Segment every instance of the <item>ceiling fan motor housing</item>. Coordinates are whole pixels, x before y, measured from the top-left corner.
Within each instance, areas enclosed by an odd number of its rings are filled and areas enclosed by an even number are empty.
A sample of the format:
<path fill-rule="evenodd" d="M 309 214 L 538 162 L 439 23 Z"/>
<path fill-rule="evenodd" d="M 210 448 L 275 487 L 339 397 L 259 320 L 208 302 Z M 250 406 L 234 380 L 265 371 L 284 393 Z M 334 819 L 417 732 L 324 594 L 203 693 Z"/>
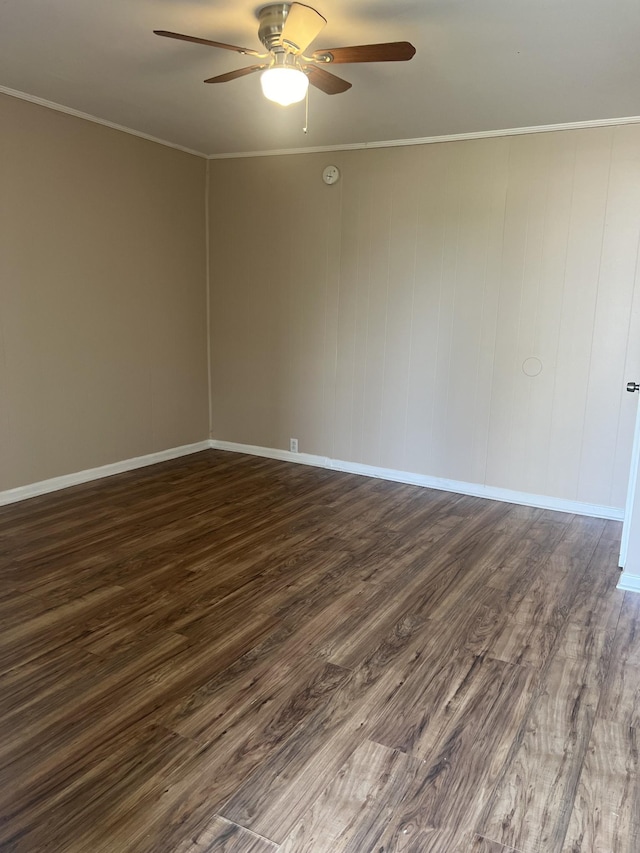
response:
<path fill-rule="evenodd" d="M 291 5 L 290 3 L 277 3 L 265 6 L 260 9 L 258 13 L 259 26 L 258 35 L 260 40 L 268 51 L 282 51 L 284 50 L 281 40 L 282 31 Z"/>

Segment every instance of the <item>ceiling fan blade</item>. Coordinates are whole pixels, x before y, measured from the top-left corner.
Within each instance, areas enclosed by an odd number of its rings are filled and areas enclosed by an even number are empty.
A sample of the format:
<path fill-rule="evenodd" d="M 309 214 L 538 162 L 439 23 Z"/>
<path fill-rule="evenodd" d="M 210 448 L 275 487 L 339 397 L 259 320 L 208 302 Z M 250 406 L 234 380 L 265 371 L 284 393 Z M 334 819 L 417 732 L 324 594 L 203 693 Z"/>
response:
<path fill-rule="evenodd" d="M 327 94 L 331 95 L 344 92 L 351 88 L 352 84 L 318 66 L 304 66 L 303 68 L 309 79 L 310 84 Z"/>
<path fill-rule="evenodd" d="M 239 69 L 209 78 L 204 81 L 206 83 L 221 83 L 230 81 L 259 71 L 267 67 L 267 65 L 256 65 L 244 67 Z"/>
<path fill-rule="evenodd" d="M 314 9 L 308 6 L 295 2 L 291 4 L 279 41 L 292 49 L 295 54 L 303 52 L 306 48 L 317 36 L 327 23 L 326 19 Z"/>
<path fill-rule="evenodd" d="M 257 51 L 251 49 L 201 38 L 162 30 L 154 30 L 154 34 L 161 36 L 214 47 L 234 51 L 245 55 L 258 57 L 262 58 L 266 54 L 261 54 Z"/>
<path fill-rule="evenodd" d="M 313 52 L 312 59 L 316 61 L 334 63 L 352 63 L 394 61 L 409 61 L 417 52 L 413 45 L 405 41 L 368 45 L 354 46 L 317 50 Z"/>

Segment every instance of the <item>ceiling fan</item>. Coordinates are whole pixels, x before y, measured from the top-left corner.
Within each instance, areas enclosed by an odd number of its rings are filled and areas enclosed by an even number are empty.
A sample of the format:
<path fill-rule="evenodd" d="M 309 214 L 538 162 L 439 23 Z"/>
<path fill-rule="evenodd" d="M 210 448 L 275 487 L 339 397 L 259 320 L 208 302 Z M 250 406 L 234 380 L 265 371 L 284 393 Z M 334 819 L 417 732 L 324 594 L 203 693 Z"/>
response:
<path fill-rule="evenodd" d="M 268 52 L 262 53 L 252 49 L 163 30 L 154 30 L 156 35 L 229 50 L 264 61 L 207 79 L 204 83 L 224 83 L 260 71 L 262 88 L 266 97 L 284 106 L 300 101 L 305 97 L 309 83 L 326 94 L 337 94 L 348 90 L 352 84 L 325 69 L 325 65 L 336 64 L 410 60 L 416 52 L 415 47 L 407 41 L 314 50 L 309 57 L 303 53 L 326 25 L 326 19 L 314 9 L 301 3 L 274 3 L 263 7 L 257 13 L 259 23 L 258 37 Z"/>

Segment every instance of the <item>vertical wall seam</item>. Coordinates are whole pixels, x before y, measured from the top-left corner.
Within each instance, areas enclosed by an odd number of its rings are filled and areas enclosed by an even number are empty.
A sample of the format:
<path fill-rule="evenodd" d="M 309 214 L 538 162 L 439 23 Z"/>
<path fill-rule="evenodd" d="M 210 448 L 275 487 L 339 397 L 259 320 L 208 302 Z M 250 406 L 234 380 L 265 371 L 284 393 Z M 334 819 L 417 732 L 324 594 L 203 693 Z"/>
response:
<path fill-rule="evenodd" d="M 358 344 L 359 318 L 359 304 L 361 280 L 361 256 L 362 188 L 362 180 L 358 171 L 355 241 L 355 267 L 354 290 L 353 333 L 352 338 L 353 342 L 352 349 L 353 355 L 351 365 L 350 400 L 349 447 L 349 453 L 354 454 L 354 424 L 356 416 L 356 388 Z"/>
<path fill-rule="evenodd" d="M 449 335 L 448 340 L 446 370 L 447 381 L 445 387 L 443 412 L 441 422 L 441 436 L 443 431 L 448 437 L 451 420 L 450 413 L 450 404 L 452 387 L 452 367 L 454 347 L 454 340 L 456 332 L 456 306 L 460 303 L 459 282 L 460 248 L 462 225 L 463 188 L 460 173 L 467 168 L 468 147 L 460 148 L 462 165 L 458 162 L 459 167 L 454 176 L 455 182 L 453 186 L 454 191 L 457 195 L 455 213 L 455 251 L 452 278 L 448 283 L 452 290 L 451 312 L 448 327 Z M 443 249 L 446 253 L 446 239 Z M 437 374 L 436 376 L 436 389 L 437 387 Z M 447 464 L 450 464 L 448 456 Z"/>
<path fill-rule="evenodd" d="M 485 457 L 481 482 L 487 486 L 489 477 L 489 458 L 492 447 L 492 425 L 494 421 L 494 415 L 493 410 L 495 401 L 494 396 L 496 381 L 497 358 L 500 311 L 500 307 L 504 297 L 504 278 L 505 268 L 504 251 L 507 222 L 509 210 L 509 195 L 513 193 L 511 181 L 511 171 L 513 147 L 509 139 L 504 174 L 505 174 L 504 193 L 502 200 L 502 222 L 500 242 L 500 260 L 497 275 L 496 323 L 494 335 L 489 386 L 489 395 L 487 403 L 488 421 L 487 439 L 485 449 Z"/>
<path fill-rule="evenodd" d="M 415 298 L 417 271 L 417 255 L 419 210 L 420 206 L 418 189 L 416 190 L 415 201 L 413 260 L 411 292 L 407 369 L 407 377 L 403 441 L 401 457 L 403 466 L 408 465 L 407 458 L 408 433 L 410 402 L 411 379 L 413 363 L 414 331 Z"/>
<path fill-rule="evenodd" d="M 396 165 L 395 158 L 391 159 L 391 189 L 389 201 L 387 239 L 387 255 L 385 297 L 384 326 L 382 356 L 382 369 L 380 403 L 377 456 L 380 465 L 383 457 L 383 429 L 385 421 L 385 407 L 387 364 L 388 334 L 390 303 L 391 252 L 392 248 L 394 202 L 395 176 Z"/>
<path fill-rule="evenodd" d="M 554 433 L 554 425 L 557 421 L 557 377 L 558 373 L 560 344 L 563 332 L 563 319 L 565 315 L 565 307 L 567 300 L 566 285 L 570 235 L 573 221 L 576 185 L 576 174 L 578 154 L 578 138 L 575 136 L 573 148 L 573 159 L 571 183 L 571 196 L 569 204 L 567 223 L 567 235 L 565 244 L 562 274 L 562 294 L 558 319 L 557 334 L 554 358 L 553 383 L 551 393 L 551 420 L 549 432 L 549 445 L 548 449 L 545 476 L 544 480 L 545 484 L 544 489 L 548 490 L 552 467 L 551 462 L 552 444 Z"/>
<path fill-rule="evenodd" d="M 8 396 L 8 385 L 9 381 L 8 364 L 8 360 L 6 352 L 6 334 L 3 319 L 4 312 L 0 310 L 0 360 L 4 368 L 4 374 L 6 382 L 7 398 Z M 9 405 L 3 405 L 1 408 L 4 414 L 4 418 L 6 425 L 8 450 L 10 454 L 13 454 L 14 434 L 12 427 L 12 421 Z M 0 305 L 2 300 L 0 297 Z"/>
<path fill-rule="evenodd" d="M 365 438 L 365 425 L 366 407 L 368 395 L 367 390 L 367 380 L 369 361 L 369 334 L 371 298 L 371 260 L 373 244 L 372 235 L 372 220 L 374 207 L 371 200 L 373 190 L 369 189 L 367 198 L 368 204 L 368 215 L 367 219 L 368 235 L 367 241 L 368 245 L 366 272 L 367 276 L 366 288 L 367 304 L 364 349 L 364 358 L 365 358 L 361 397 L 362 401 L 362 416 L 360 428 L 360 435 L 358 461 L 362 461 L 365 457 L 363 450 Z"/>
<path fill-rule="evenodd" d="M 210 242 L 210 216 L 209 201 L 210 179 L 210 160 L 207 159 L 205 173 L 205 279 L 206 301 L 206 327 L 207 345 L 206 349 L 207 361 L 208 418 L 208 437 L 213 438 L 212 370 L 211 320 Z"/>
<path fill-rule="evenodd" d="M 543 371 L 547 369 L 549 365 L 546 351 L 542 351 L 542 333 L 541 328 L 543 324 L 540 319 L 541 309 L 541 303 L 544 299 L 544 289 L 542 279 L 545 269 L 545 261 L 547 250 L 547 241 L 549 237 L 549 225 L 552 165 L 554 154 L 551 137 L 546 139 L 544 167 L 545 175 L 544 205 L 542 212 L 542 225 L 540 237 L 540 250 L 538 280 L 536 291 L 536 300 L 534 312 L 533 335 L 534 355 L 540 357 Z M 550 451 L 550 435 L 547 426 L 552 416 L 552 406 L 548 413 L 549 421 L 544 426 L 546 438 L 545 443 L 547 459 Z M 529 400 L 530 408 L 534 392 L 533 385 L 530 391 Z M 558 368 L 554 365 L 554 371 Z M 528 472 L 531 473 L 531 465 Z"/>
<path fill-rule="evenodd" d="M 613 158 L 614 134 L 612 130 L 609 148 L 609 158 L 607 174 L 607 182 L 602 225 L 602 230 L 598 260 L 598 269 L 596 279 L 596 289 L 588 361 L 587 384 L 582 417 L 582 430 L 580 444 L 580 450 L 577 481 L 576 486 L 576 496 L 580 494 L 584 471 L 583 466 L 585 447 L 585 435 L 590 393 L 592 385 L 592 376 L 591 369 L 596 328 L 598 317 L 598 305 L 601 300 L 602 292 L 602 259 L 604 251 L 608 217 L 610 208 L 611 184 L 611 175 Z M 611 494 L 613 484 L 610 480 L 609 495 Z"/>
<path fill-rule="evenodd" d="M 488 281 L 490 248 L 494 226 L 492 217 L 495 207 L 495 188 L 498 183 L 499 161 L 497 154 L 493 153 L 490 179 L 487 190 L 489 215 L 491 217 L 487 224 L 485 234 L 484 261 L 482 277 L 482 301 L 480 317 L 479 355 L 476 366 L 474 389 L 474 417 L 477 425 L 479 425 L 479 420 L 476 413 L 481 410 L 480 391 L 482 370 L 485 366 L 483 352 L 484 331 L 487 313 L 487 291 L 490 285 Z M 484 458 L 486 462 L 489 437 L 490 408 L 486 407 L 487 427 L 485 439 L 478 438 L 477 432 L 472 441 L 471 470 L 478 471 L 480 467 L 480 455 L 479 442 L 484 441 Z M 486 471 L 483 467 L 482 474 L 482 483 L 486 481 Z"/>
<path fill-rule="evenodd" d="M 519 371 L 517 373 L 517 364 L 522 354 L 523 322 L 523 307 L 525 303 L 525 289 L 527 282 L 527 273 L 530 244 L 530 234 L 532 214 L 532 209 L 535 204 L 535 192 L 530 189 L 531 184 L 527 183 L 526 196 L 526 202 L 523 206 L 524 218 L 524 230 L 520 272 L 518 282 L 516 337 L 514 349 L 516 358 L 514 359 L 513 372 L 511 371 L 509 414 L 508 447 L 506 457 L 507 467 L 511 472 L 513 461 L 517 457 L 516 434 L 516 426 L 517 414 L 520 404 L 518 390 Z M 519 478 L 526 478 L 528 472 L 520 465 Z M 525 403 L 523 407 L 527 414 L 527 424 L 529 407 Z M 515 273 L 512 279 L 515 283 Z M 525 395 L 527 389 L 525 384 Z"/>
<path fill-rule="evenodd" d="M 440 351 L 442 337 L 442 327 L 444 276 L 444 269 L 447 234 L 449 227 L 449 215 L 443 221 L 440 238 L 441 240 L 438 279 L 438 298 L 436 336 L 433 363 L 433 379 L 434 399 L 437 391 Z M 427 462 L 425 462 L 425 470 L 432 470 L 435 458 L 434 447 L 436 431 L 436 410 L 435 401 L 432 401 L 430 419 Z M 445 163 L 444 170 L 444 179 L 442 188 L 444 204 L 447 203 L 450 188 L 451 162 L 451 154 L 444 155 Z"/>
<path fill-rule="evenodd" d="M 343 220 L 343 182 L 340 181 L 338 197 L 339 208 L 338 215 L 338 244 L 337 248 L 336 275 L 337 294 L 335 320 L 335 339 L 333 373 L 333 413 L 330 442 L 333 454 L 335 454 L 337 416 L 338 408 L 338 390 L 339 352 L 340 308 L 342 285 L 342 242 Z M 327 256 L 327 265 L 330 260 Z"/>

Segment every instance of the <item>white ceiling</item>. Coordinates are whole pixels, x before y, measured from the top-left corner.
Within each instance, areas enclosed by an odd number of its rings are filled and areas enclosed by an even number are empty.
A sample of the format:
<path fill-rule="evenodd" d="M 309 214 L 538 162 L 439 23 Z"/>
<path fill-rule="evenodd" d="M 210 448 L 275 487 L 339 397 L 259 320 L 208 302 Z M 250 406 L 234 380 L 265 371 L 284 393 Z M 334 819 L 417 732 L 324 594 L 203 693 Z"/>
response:
<path fill-rule="evenodd" d="M 352 90 L 330 97 L 316 90 L 311 91 L 309 134 L 303 135 L 304 105 L 282 108 L 263 99 L 257 74 L 219 85 L 204 85 L 205 78 L 252 63 L 245 57 L 228 51 L 156 37 L 151 30 L 161 28 L 259 49 L 255 12 L 263 3 L 243 0 L 0 0 L 0 87 L 26 93 L 207 155 L 362 143 L 640 116 L 640 0 L 329 0 L 306 0 L 328 19 L 328 25 L 312 46 L 318 48 L 409 39 L 418 50 L 411 62 L 335 66 L 334 72 L 353 83 Z"/>

